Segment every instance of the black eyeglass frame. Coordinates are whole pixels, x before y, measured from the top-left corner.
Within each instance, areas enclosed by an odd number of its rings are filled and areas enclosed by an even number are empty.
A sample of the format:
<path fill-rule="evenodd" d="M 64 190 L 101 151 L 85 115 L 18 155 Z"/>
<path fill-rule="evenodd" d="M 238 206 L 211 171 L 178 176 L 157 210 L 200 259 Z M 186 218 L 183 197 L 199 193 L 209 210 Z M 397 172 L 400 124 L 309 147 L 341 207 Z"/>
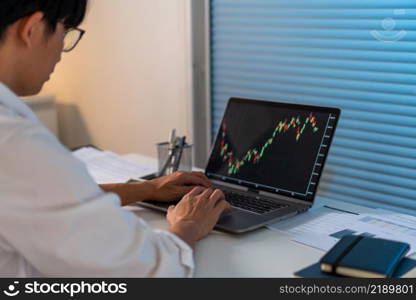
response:
<path fill-rule="evenodd" d="M 82 38 L 86 32 L 85 30 L 78 28 L 72 28 L 68 30 L 65 33 L 64 39 L 66 38 L 67 34 L 73 31 L 75 31 L 79 32 L 79 36 L 78 39 L 71 48 L 67 49 L 64 48 L 62 51 L 62 52 L 67 53 L 71 51 L 76 48 L 76 47 L 79 43 Z"/>

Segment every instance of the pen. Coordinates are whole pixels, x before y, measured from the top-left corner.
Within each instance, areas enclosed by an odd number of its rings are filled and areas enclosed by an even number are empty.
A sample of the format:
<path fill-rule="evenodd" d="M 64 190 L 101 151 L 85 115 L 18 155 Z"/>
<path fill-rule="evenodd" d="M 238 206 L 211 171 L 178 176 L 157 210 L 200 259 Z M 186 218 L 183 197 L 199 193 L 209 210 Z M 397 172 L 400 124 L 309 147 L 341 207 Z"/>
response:
<path fill-rule="evenodd" d="M 168 156 L 164 164 L 159 173 L 159 177 L 162 176 L 164 176 L 166 172 L 170 174 L 170 169 L 172 162 L 173 157 L 175 149 L 176 137 L 176 129 L 173 129 L 170 134 L 169 141 L 169 149 Z"/>
<path fill-rule="evenodd" d="M 169 142 L 170 140 L 169 148 L 170 150 L 174 149 L 176 141 L 176 129 L 173 129 L 171 132 Z"/>
<path fill-rule="evenodd" d="M 170 136 L 169 151 L 169 161 L 166 174 L 172 174 L 173 172 L 173 167 L 175 156 L 176 149 L 177 143 L 176 129 L 173 129 L 171 132 Z"/>
<path fill-rule="evenodd" d="M 178 171 L 182 157 L 183 151 L 186 144 L 186 138 L 185 136 L 179 139 L 178 154 L 176 158 L 175 157 L 174 171 Z"/>

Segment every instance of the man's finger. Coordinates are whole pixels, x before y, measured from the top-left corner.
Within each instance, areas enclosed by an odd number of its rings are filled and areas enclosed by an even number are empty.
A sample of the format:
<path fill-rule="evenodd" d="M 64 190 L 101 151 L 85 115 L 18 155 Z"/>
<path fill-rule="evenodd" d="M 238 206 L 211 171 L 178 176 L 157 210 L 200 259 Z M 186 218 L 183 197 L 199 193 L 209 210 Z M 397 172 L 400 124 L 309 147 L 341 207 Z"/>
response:
<path fill-rule="evenodd" d="M 221 190 L 217 189 L 211 194 L 210 199 L 213 208 L 217 203 L 217 202 L 221 200 L 225 200 L 225 196 Z"/>
<path fill-rule="evenodd" d="M 214 190 L 210 188 L 206 189 L 205 190 L 205 191 L 200 194 L 199 197 L 205 200 L 208 200 L 211 196 L 213 194 Z"/>
<path fill-rule="evenodd" d="M 209 179 L 203 172 L 193 171 L 192 170 L 191 174 L 195 174 L 194 175 L 199 177 L 205 181 L 206 181 L 206 182 L 210 187 L 212 186 L 212 182 Z"/>
<path fill-rule="evenodd" d="M 215 211 L 220 214 L 225 211 L 229 211 L 231 210 L 231 206 L 228 202 L 224 200 L 221 200 L 217 202 L 214 208 Z"/>
<path fill-rule="evenodd" d="M 191 187 L 190 186 L 191 190 L 187 195 L 193 197 L 191 196 L 196 196 L 201 194 L 204 190 L 205 192 L 205 188 L 201 187 Z"/>
<path fill-rule="evenodd" d="M 205 180 L 199 176 L 195 175 L 191 173 L 183 173 L 179 178 L 180 182 L 178 183 L 185 185 L 195 185 L 202 186 L 207 188 L 211 187 L 211 185 L 209 181 Z"/>
<path fill-rule="evenodd" d="M 169 214 L 175 207 L 176 206 L 172 205 L 170 207 L 169 205 L 168 212 Z"/>
<path fill-rule="evenodd" d="M 221 198 L 225 199 L 225 196 L 223 192 L 219 189 L 215 189 L 212 195 L 211 196 L 212 199 L 214 197 L 219 199 Z"/>
<path fill-rule="evenodd" d="M 192 190 L 196 188 L 197 187 L 189 186 L 182 186 L 184 187 L 180 187 L 180 191 L 182 192 L 179 192 L 183 195 L 185 195 L 189 194 Z M 200 188 L 202 188 L 201 186 Z"/>

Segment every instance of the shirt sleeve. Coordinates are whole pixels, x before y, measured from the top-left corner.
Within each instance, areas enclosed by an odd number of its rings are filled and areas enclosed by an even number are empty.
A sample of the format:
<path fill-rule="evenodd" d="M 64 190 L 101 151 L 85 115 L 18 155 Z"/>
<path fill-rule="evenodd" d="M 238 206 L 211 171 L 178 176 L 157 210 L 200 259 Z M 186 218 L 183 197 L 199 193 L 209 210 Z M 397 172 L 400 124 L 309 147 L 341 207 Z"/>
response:
<path fill-rule="evenodd" d="M 4 246 L 17 252 L 39 273 L 47 277 L 192 277 L 194 265 L 192 249 L 178 237 L 166 231 L 154 230 L 134 214 L 122 208 L 117 195 L 104 193 L 89 175 L 83 163 L 79 161 L 52 136 L 44 127 L 23 120 L 17 129 L 0 143 L 0 189 L 1 193 L 0 228 L 1 242 L 7 242 Z"/>

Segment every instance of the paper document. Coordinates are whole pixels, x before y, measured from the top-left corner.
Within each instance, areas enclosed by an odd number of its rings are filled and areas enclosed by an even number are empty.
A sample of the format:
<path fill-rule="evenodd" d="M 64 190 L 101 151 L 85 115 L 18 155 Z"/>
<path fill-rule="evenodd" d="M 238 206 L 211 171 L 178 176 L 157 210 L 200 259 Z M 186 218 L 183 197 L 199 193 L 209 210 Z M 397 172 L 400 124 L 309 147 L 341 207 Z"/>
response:
<path fill-rule="evenodd" d="M 302 214 L 291 219 L 268 226 L 269 229 L 284 232 L 291 235 L 293 241 L 325 251 L 330 249 L 344 236 L 350 234 L 363 235 L 400 241 L 409 243 L 411 247 L 410 253 L 416 251 L 416 217 L 405 215 L 387 211 L 374 210 L 370 213 L 356 214 L 348 213 L 335 210 L 326 207 L 322 207 Z"/>
<path fill-rule="evenodd" d="M 321 208 L 314 209 L 284 221 L 273 224 L 268 226 L 269 229 L 286 233 L 294 237 L 310 234 L 317 234 L 328 235 L 337 231 L 343 230 L 355 223 L 359 219 L 359 215 L 355 214 L 347 213 L 325 207 L 319 207 Z"/>
<path fill-rule="evenodd" d="M 90 174 L 93 177 L 97 184 L 120 183 L 124 183 L 132 179 L 138 179 L 143 176 L 156 172 L 156 168 L 143 165 L 137 163 L 124 158 L 112 152 L 106 151 L 101 151 L 91 147 L 86 147 L 73 152 L 73 155 L 85 163 Z"/>
<path fill-rule="evenodd" d="M 376 209 L 374 213 L 369 216 L 365 221 L 372 224 L 376 224 L 387 227 L 395 231 L 399 231 L 402 233 L 416 238 L 416 216 L 408 215 L 394 212 L 383 209 Z"/>

